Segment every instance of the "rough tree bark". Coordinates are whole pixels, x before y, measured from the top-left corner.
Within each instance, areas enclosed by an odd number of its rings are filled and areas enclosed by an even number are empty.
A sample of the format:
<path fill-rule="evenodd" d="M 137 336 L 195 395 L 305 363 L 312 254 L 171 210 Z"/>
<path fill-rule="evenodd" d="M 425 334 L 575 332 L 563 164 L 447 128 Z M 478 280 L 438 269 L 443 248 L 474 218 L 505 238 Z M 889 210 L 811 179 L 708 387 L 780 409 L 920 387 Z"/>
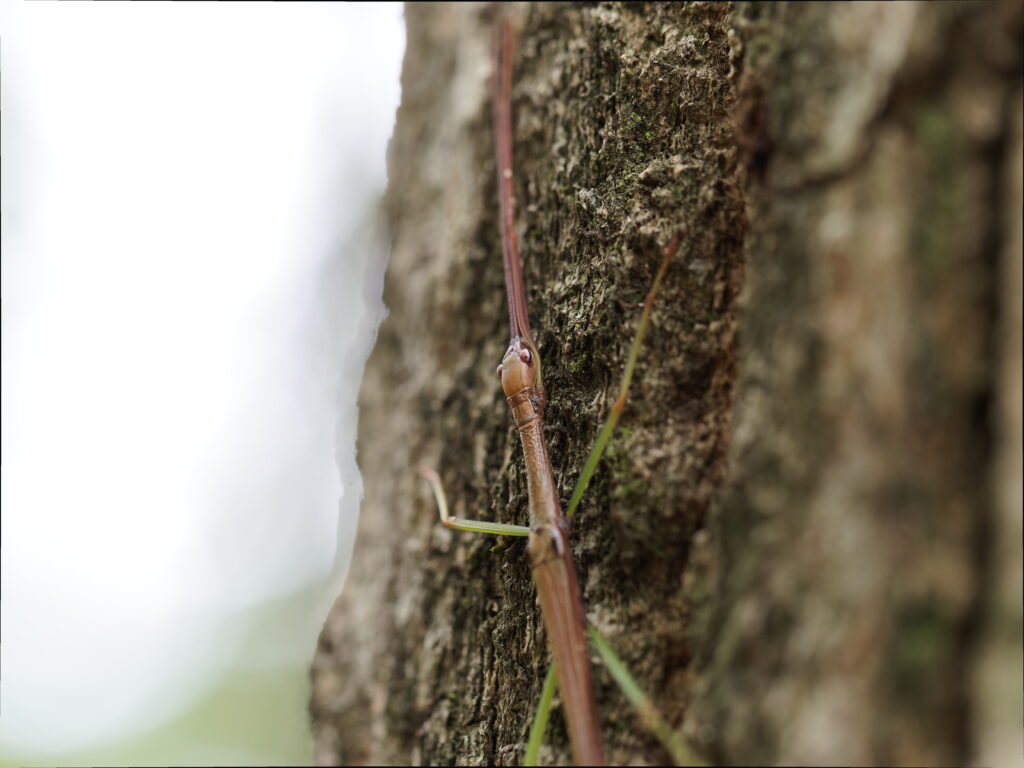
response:
<path fill-rule="evenodd" d="M 671 722 L 716 762 L 951 764 L 1021 758 L 1020 666 L 1021 346 L 1021 4 L 778 5 L 670 4 L 529 5 L 514 12 L 521 27 L 513 99 L 519 228 L 530 307 L 550 394 L 546 436 L 564 503 L 612 398 L 659 251 L 679 225 L 687 235 L 662 292 L 621 429 L 584 502 L 573 539 L 589 616 L 617 648 Z M 365 491 L 353 565 L 316 650 L 311 709 L 319 763 L 517 763 L 548 660 L 523 544 L 492 553 L 493 538 L 449 532 L 438 525 L 432 499 L 413 469 L 422 461 L 439 468 L 456 515 L 523 523 L 527 497 L 518 441 L 493 373 L 507 342 L 487 80 L 493 5 L 409 5 L 408 40 L 386 206 L 393 233 L 383 322 L 361 389 L 358 453 Z M 605 672 L 596 681 L 610 760 L 655 765 L 667 757 L 642 730 Z M 556 714 L 542 760 L 567 762 L 567 736 Z"/>

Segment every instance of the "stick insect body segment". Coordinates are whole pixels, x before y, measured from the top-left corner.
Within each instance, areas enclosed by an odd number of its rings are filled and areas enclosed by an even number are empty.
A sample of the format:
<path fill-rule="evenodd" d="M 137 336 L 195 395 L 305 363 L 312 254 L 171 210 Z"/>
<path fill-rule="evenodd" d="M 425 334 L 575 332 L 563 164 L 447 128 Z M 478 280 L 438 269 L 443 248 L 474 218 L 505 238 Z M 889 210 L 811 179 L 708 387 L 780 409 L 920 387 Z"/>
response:
<path fill-rule="evenodd" d="M 502 381 L 521 440 L 527 472 L 530 516 L 528 551 L 557 675 L 558 686 L 566 706 L 566 718 L 576 763 L 584 765 L 601 765 L 604 761 L 584 629 L 585 621 L 575 567 L 569 545 L 569 524 L 561 513 L 543 435 L 543 394 L 529 383 L 535 371 L 532 358 L 528 363 L 515 350 L 506 357 Z M 511 391 L 522 382 L 528 382 L 516 391 Z"/>
<path fill-rule="evenodd" d="M 528 538 L 527 547 L 553 662 L 550 666 L 524 755 L 525 765 L 536 765 L 556 685 L 561 697 L 574 760 L 577 765 L 604 765 L 603 746 L 587 650 L 586 617 L 569 540 L 572 517 L 594 473 L 625 406 L 639 351 L 660 284 L 684 234 L 678 229 L 666 250 L 650 291 L 630 351 L 620 391 L 578 479 L 565 515 L 560 505 L 543 434 L 543 418 L 547 401 L 541 373 L 541 359 L 531 331 L 515 228 L 512 159 L 511 96 L 513 29 L 507 19 L 496 25 L 492 57 L 495 152 L 505 283 L 508 297 L 510 341 L 497 372 L 522 444 L 528 486 L 529 526 L 457 518 L 450 513 L 439 475 L 424 465 L 419 470 L 432 487 L 442 524 L 454 530 Z M 679 765 L 703 764 L 661 716 L 606 641 L 590 628 L 596 649 L 643 722 Z"/>
<path fill-rule="evenodd" d="M 434 470 L 421 466 L 420 472 L 432 486 L 442 523 L 451 529 L 529 538 L 527 547 L 553 660 L 524 757 L 528 765 L 535 764 L 551 704 L 554 682 L 561 694 L 574 760 L 579 765 L 604 765 L 604 755 L 587 651 L 586 624 L 581 594 L 569 542 L 571 518 L 602 455 L 625 404 L 639 349 L 647 326 L 657 289 L 680 242 L 682 232 L 677 232 L 666 251 L 649 295 L 630 352 L 620 393 L 579 478 L 566 514 L 562 513 L 543 435 L 543 422 L 546 400 L 541 374 L 541 360 L 530 328 L 514 224 L 514 204 L 512 180 L 511 75 L 512 27 L 506 20 L 496 28 L 493 55 L 493 95 L 497 177 L 500 201 L 504 270 L 509 305 L 510 341 L 497 372 L 522 444 L 528 483 L 529 527 L 457 518 L 449 513 L 440 478 Z M 680 741 L 641 692 L 609 646 L 603 642 L 596 646 L 643 720 L 679 763 L 692 757 L 679 750 Z"/>
<path fill-rule="evenodd" d="M 562 514 L 543 436 L 543 418 L 546 400 L 542 382 L 540 357 L 531 333 L 514 224 L 512 170 L 511 93 L 513 30 L 506 19 L 497 29 L 494 50 L 494 121 L 496 137 L 496 164 L 501 212 L 504 272 L 509 304 L 510 344 L 497 371 L 521 440 L 527 473 L 530 516 L 528 550 L 556 671 L 558 688 L 562 698 L 575 762 L 582 765 L 604 765 L 601 731 L 591 678 L 582 602 L 569 542 L 569 523 Z"/>

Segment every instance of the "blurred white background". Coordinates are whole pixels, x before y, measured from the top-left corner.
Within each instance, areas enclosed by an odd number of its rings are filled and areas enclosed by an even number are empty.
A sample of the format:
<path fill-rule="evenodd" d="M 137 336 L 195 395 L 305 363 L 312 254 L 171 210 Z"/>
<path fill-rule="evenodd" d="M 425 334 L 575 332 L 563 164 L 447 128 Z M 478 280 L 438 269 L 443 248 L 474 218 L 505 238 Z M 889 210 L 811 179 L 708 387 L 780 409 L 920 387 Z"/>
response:
<path fill-rule="evenodd" d="M 319 630 L 347 564 L 361 489 L 353 454 L 356 387 L 381 312 L 380 287 L 386 255 L 374 230 L 374 205 L 385 184 L 385 151 L 397 108 L 404 29 L 399 5 L 305 4 L 31 4 L 5 1 L 0 10 L 2 154 L 2 527 L 0 629 L 0 764 L 309 763 L 312 754 L 306 722 L 307 672 Z"/>

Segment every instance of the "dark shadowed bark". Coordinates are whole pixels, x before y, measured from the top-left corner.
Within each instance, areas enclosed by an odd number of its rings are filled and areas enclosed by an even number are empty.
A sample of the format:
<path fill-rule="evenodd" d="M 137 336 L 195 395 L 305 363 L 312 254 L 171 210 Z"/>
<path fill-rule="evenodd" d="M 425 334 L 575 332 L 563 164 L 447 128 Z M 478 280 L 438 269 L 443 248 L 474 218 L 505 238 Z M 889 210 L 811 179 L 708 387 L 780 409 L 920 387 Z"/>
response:
<path fill-rule="evenodd" d="M 678 226 L 687 233 L 659 299 L 620 432 L 585 498 L 572 539 L 589 618 L 614 645 L 672 724 L 715 762 L 950 764 L 1020 757 L 1020 683 L 1021 327 L 1021 4 L 780 5 L 672 4 L 528 5 L 511 10 L 520 29 L 513 97 L 518 224 L 530 307 L 550 400 L 545 433 L 564 504 L 612 399 L 659 253 Z M 524 524 L 527 496 L 520 450 L 494 371 L 507 343 L 488 85 L 493 5 L 409 5 L 407 50 L 386 205 L 393 237 L 384 298 L 389 309 L 361 385 L 358 454 L 365 490 L 354 558 L 344 590 L 326 623 L 314 664 L 312 713 L 319 763 L 518 764 L 549 659 L 523 544 L 444 530 L 416 465 L 436 466 L 457 515 Z M 668 758 L 642 729 L 604 669 L 595 678 L 610 760 L 657 765 Z M 569 760 L 566 732 L 556 712 L 541 759 L 551 765 Z"/>

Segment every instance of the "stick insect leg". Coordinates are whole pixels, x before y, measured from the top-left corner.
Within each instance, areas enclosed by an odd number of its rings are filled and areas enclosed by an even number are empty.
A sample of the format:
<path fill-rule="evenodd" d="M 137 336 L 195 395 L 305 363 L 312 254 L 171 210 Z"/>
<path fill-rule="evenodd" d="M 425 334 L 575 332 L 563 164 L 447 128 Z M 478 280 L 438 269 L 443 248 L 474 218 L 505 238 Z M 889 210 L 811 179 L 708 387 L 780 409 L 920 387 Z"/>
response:
<path fill-rule="evenodd" d="M 640 687 L 611 646 L 593 626 L 588 626 L 588 632 L 594 645 L 616 683 L 633 706 L 641 722 L 664 747 L 677 766 L 706 766 L 707 764 L 664 719 L 660 713 Z M 524 766 L 536 766 L 540 748 L 544 737 L 556 688 L 556 670 L 552 662 L 545 679 L 541 695 L 530 731 L 523 762 Z"/>
<path fill-rule="evenodd" d="M 556 675 L 554 662 L 552 662 L 545 679 L 540 700 L 531 727 L 528 742 L 523 761 L 524 766 L 536 766 L 540 747 L 545 733 L 556 688 Z"/>
<path fill-rule="evenodd" d="M 529 527 L 516 525 L 496 523 L 458 518 L 450 515 L 446 498 L 440 478 L 436 471 L 428 467 L 421 466 L 418 471 L 430 484 L 434 494 L 442 524 L 451 529 L 463 531 L 508 536 L 527 537 L 530 532 Z"/>
<path fill-rule="evenodd" d="M 664 719 L 651 701 L 638 685 L 624 664 L 608 643 L 592 625 L 587 629 L 594 645 L 616 683 L 633 706 L 643 725 L 655 736 L 672 758 L 676 766 L 707 766 L 706 762 L 689 747 L 684 740 Z"/>
<path fill-rule="evenodd" d="M 651 288 L 647 295 L 639 325 L 630 349 L 626 367 L 620 387 L 619 395 L 597 437 L 578 480 L 566 511 L 566 517 L 572 517 L 606 448 L 625 405 L 639 352 L 647 327 L 656 295 L 669 264 L 678 248 L 682 235 L 682 230 L 676 232 L 666 250 Z"/>

